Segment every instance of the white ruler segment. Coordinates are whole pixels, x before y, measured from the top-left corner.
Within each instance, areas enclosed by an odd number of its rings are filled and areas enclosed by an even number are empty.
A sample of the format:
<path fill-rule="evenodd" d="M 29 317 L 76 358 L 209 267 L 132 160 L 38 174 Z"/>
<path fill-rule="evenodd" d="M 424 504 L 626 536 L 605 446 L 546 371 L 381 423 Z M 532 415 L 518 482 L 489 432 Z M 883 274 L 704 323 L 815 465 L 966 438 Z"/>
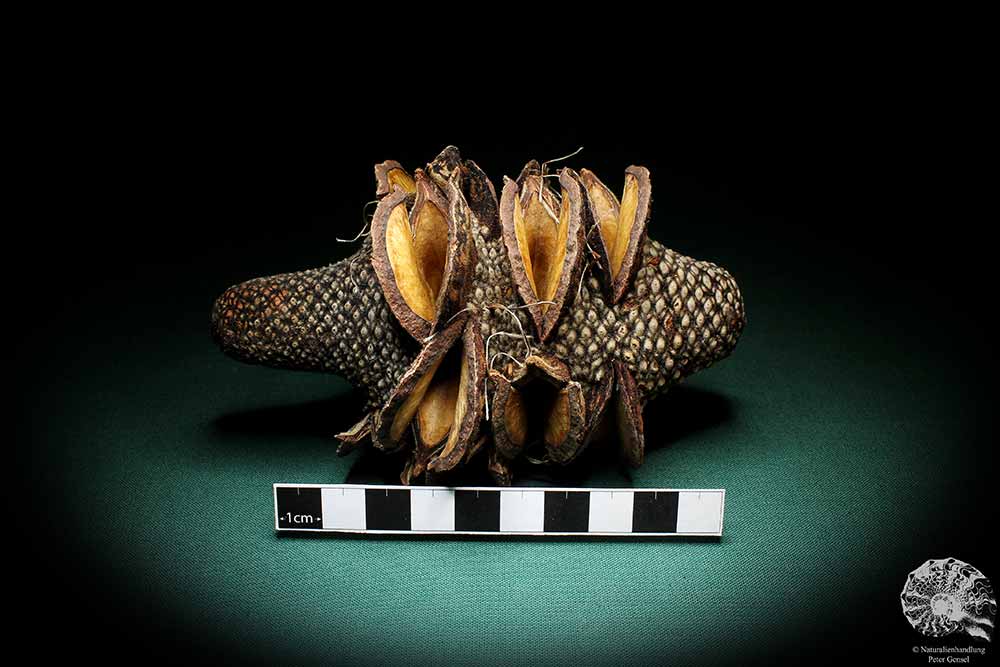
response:
<path fill-rule="evenodd" d="M 725 489 L 632 489 L 507 487 L 410 487 L 379 485 L 357 485 L 274 484 L 275 528 L 278 532 L 295 531 L 388 534 L 495 535 L 526 535 L 682 537 L 722 537 Z"/>

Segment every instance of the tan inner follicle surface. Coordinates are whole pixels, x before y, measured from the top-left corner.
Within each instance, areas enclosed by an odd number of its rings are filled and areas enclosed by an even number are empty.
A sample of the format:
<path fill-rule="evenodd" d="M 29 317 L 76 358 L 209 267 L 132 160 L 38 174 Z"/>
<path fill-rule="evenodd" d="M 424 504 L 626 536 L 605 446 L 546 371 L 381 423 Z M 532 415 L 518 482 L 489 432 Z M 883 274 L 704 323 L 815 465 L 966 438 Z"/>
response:
<path fill-rule="evenodd" d="M 632 229 L 635 223 L 639 196 L 639 186 L 638 181 L 633 175 L 627 174 L 625 181 L 618 223 L 613 241 L 609 246 L 614 249 L 610 252 L 610 259 L 612 271 L 612 278 L 616 277 L 621 268 L 630 241 Z"/>
<path fill-rule="evenodd" d="M 558 387 L 540 378 L 533 378 L 519 388 L 511 386 L 506 396 L 506 402 L 502 409 L 506 437 L 514 447 L 513 451 L 518 451 L 525 446 L 538 442 L 543 443 L 548 451 L 554 451 L 563 447 L 571 435 L 572 423 L 570 388 L 566 387 Z"/>
<path fill-rule="evenodd" d="M 518 370 L 514 379 L 509 382 L 504 378 L 499 378 L 496 395 L 499 401 L 497 418 L 502 418 L 504 427 L 500 433 L 499 447 L 508 458 L 514 458 L 524 446 L 540 442 L 544 445 L 547 452 L 558 456 L 571 455 L 578 434 L 574 432 L 573 392 L 579 393 L 579 385 L 571 382 L 569 372 L 563 363 L 557 359 L 543 355 L 532 355 L 528 359 L 524 368 Z"/>
<path fill-rule="evenodd" d="M 508 398 L 504 415 L 505 425 L 508 434 L 510 438 L 516 445 L 521 446 L 525 444 L 528 429 L 526 408 L 521 394 L 515 389 L 511 388 Z"/>
<path fill-rule="evenodd" d="M 444 459 L 451 455 L 456 446 L 459 445 L 460 428 L 468 409 L 472 380 L 467 356 L 463 354 L 461 358 L 459 376 L 450 386 L 454 388 L 454 394 L 449 393 L 444 405 L 446 409 L 436 411 L 435 414 L 441 416 L 440 423 L 442 429 L 446 426 L 450 429 L 447 434 L 448 439 L 443 448 L 440 458 Z"/>
<path fill-rule="evenodd" d="M 443 357 L 434 363 L 419 380 L 394 416 L 389 433 L 391 441 L 398 442 L 413 419 L 425 396 L 437 370 L 444 358 Z"/>
<path fill-rule="evenodd" d="M 593 213 L 599 224 L 601 234 L 608 256 L 612 280 L 616 278 L 622 267 L 628 248 L 636 218 L 639 201 L 639 180 L 631 174 L 626 174 L 625 183 L 622 198 L 620 203 L 613 193 L 589 170 L 583 170 L 581 174 L 589 195 Z"/>
<path fill-rule="evenodd" d="M 514 229 L 526 274 L 532 289 L 539 301 L 550 301 L 558 288 L 565 261 L 568 231 L 569 207 L 563 207 L 556 218 L 555 212 L 560 206 L 538 176 L 529 176 L 522 196 L 514 198 Z M 544 313 L 550 304 L 542 303 L 541 308 Z"/>
<path fill-rule="evenodd" d="M 448 359 L 436 368 L 435 375 L 420 403 L 416 416 L 420 441 L 425 446 L 433 446 L 438 444 L 450 433 L 456 409 L 456 403 L 459 393 L 460 376 L 454 371 L 455 359 Z M 449 353 L 445 358 L 455 356 Z"/>
<path fill-rule="evenodd" d="M 385 232 L 386 249 L 399 293 L 411 310 L 424 320 L 431 321 L 435 318 L 439 293 L 444 275 L 448 242 L 448 224 L 446 214 L 433 201 L 419 196 L 409 216 L 404 202 L 395 206 L 389 216 Z"/>
<path fill-rule="evenodd" d="M 385 174 L 390 184 L 390 191 L 393 186 L 397 186 L 412 194 L 416 192 L 416 183 L 412 176 L 404 170 L 400 168 L 391 169 Z"/>
<path fill-rule="evenodd" d="M 554 396 L 548 410 L 548 419 L 546 420 L 543 439 L 549 445 L 557 445 L 563 442 L 569 434 L 570 426 L 570 416 L 569 393 L 565 387 Z"/>
<path fill-rule="evenodd" d="M 402 438 L 408 425 L 415 419 L 420 445 L 426 448 L 434 448 L 451 435 L 445 449 L 453 448 L 456 444 L 460 424 L 465 414 L 470 378 L 467 360 L 459 345 L 437 360 L 420 379 L 394 417 L 390 430 L 390 437 L 394 442 Z"/>

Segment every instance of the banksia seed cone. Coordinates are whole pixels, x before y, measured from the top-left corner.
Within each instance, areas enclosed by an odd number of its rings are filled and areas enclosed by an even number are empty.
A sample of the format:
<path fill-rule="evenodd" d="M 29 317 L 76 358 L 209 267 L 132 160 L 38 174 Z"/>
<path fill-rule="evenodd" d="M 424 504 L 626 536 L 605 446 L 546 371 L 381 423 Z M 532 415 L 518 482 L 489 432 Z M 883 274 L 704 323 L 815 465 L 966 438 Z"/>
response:
<path fill-rule="evenodd" d="M 406 450 L 409 458 L 400 479 L 408 485 L 482 459 L 499 484 L 510 484 L 512 463 L 520 457 L 536 463 L 566 464 L 578 456 L 606 420 L 615 423 L 624 461 L 641 466 L 644 454 L 642 407 L 649 399 L 732 352 L 746 321 L 737 283 L 722 267 L 685 257 L 646 237 L 651 205 L 650 176 L 644 167 L 629 167 L 621 201 L 590 171 L 549 173 L 535 161 L 529 162 L 515 181 L 506 178 L 499 203 L 492 184 L 479 167 L 449 146 L 432 162 L 411 174 L 393 160 L 375 166 L 377 205 L 369 236 L 355 255 L 324 268 L 252 280 L 230 288 L 217 300 L 212 315 L 213 335 L 225 352 L 243 361 L 285 368 L 327 371 L 343 375 L 366 393 L 368 411 L 359 422 L 339 435 L 341 455 L 369 442 L 382 451 Z"/>

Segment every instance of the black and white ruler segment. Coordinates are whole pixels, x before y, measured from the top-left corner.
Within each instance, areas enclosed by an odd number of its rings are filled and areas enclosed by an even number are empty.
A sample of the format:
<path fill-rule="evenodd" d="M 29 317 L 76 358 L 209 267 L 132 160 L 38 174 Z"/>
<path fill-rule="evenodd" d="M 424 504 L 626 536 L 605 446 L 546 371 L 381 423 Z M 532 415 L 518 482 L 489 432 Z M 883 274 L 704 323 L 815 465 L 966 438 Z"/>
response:
<path fill-rule="evenodd" d="M 502 487 L 412 487 L 349 484 L 331 485 L 278 483 L 273 485 L 275 508 L 275 529 L 280 532 L 293 531 L 393 534 L 490 535 L 594 535 L 614 537 L 640 536 L 687 537 L 718 537 L 722 535 L 725 489 L 645 489 Z"/>

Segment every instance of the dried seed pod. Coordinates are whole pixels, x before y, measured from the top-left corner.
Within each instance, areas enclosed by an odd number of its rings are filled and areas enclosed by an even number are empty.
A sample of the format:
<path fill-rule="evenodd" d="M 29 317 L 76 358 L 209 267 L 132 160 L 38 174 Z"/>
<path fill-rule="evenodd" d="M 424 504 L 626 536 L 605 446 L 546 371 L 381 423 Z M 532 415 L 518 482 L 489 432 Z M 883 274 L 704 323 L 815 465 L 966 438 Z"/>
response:
<path fill-rule="evenodd" d="M 590 170 L 581 170 L 580 177 L 586 188 L 590 208 L 595 223 L 588 228 L 588 242 L 597 251 L 605 276 L 605 286 L 613 303 L 618 303 L 631 285 L 639 266 L 651 209 L 651 188 L 648 170 L 644 167 L 630 166 L 626 171 L 625 183 L 621 203 L 615 196 Z"/>
<path fill-rule="evenodd" d="M 500 234 L 500 227 L 498 203 L 493 184 L 479 166 L 473 160 L 465 160 L 461 169 L 464 196 L 477 220 L 486 230 L 485 236 L 488 241 Z"/>
<path fill-rule="evenodd" d="M 385 451 L 392 451 L 405 444 L 403 439 L 414 419 L 420 419 L 423 423 L 418 426 L 419 436 L 426 447 L 441 442 L 447 434 L 447 418 L 454 415 L 454 402 L 458 394 L 457 380 L 460 375 L 460 368 L 455 368 L 454 359 L 438 374 L 448 355 L 463 332 L 467 317 L 464 313 L 454 322 L 430 338 L 416 358 L 400 379 L 383 408 L 376 413 L 373 431 L 373 441 L 376 447 Z"/>
<path fill-rule="evenodd" d="M 353 426 L 345 431 L 335 435 L 335 437 L 342 441 L 337 450 L 337 456 L 344 456 L 355 450 L 363 441 L 371 438 L 372 428 L 372 416 L 369 412 L 358 422 Z"/>
<path fill-rule="evenodd" d="M 402 187 L 398 187 L 380 201 L 372 220 L 372 264 L 390 309 L 405 329 L 416 338 L 421 339 L 436 330 L 438 322 L 444 323 L 461 308 L 469 276 L 474 269 L 475 258 L 469 224 L 468 208 L 460 192 L 450 185 L 447 198 L 421 170 L 417 170 L 412 208 L 407 210 L 411 195 Z"/>
<path fill-rule="evenodd" d="M 470 444 L 478 433 L 483 414 L 483 381 L 486 371 L 486 361 L 483 340 L 478 319 L 470 317 L 462 337 L 462 356 L 456 396 L 451 407 L 451 424 L 447 439 L 439 451 L 429 462 L 427 467 L 430 472 L 444 472 L 452 469 L 462 461 Z"/>
<path fill-rule="evenodd" d="M 461 170 L 462 160 L 457 147 L 453 146 L 447 146 L 435 158 L 432 162 L 427 165 L 427 172 L 438 186 L 443 190 L 445 190 L 449 181 Z"/>
<path fill-rule="evenodd" d="M 597 384 L 591 386 L 585 397 L 587 418 L 584 439 L 580 447 L 581 452 L 586 448 L 597 433 L 610 399 L 614 392 L 615 382 L 614 372 L 604 374 Z"/>
<path fill-rule="evenodd" d="M 541 175 L 536 161 L 528 163 L 516 181 L 507 180 L 502 193 L 500 208 L 501 228 L 517 289 L 533 320 L 540 340 L 544 341 L 549 337 L 568 302 L 567 297 L 578 280 L 583 261 L 585 216 L 589 216 L 584 190 L 578 176 L 569 169 L 562 169 L 559 178 L 562 193 L 558 197 Z"/>
<path fill-rule="evenodd" d="M 415 193 L 416 187 L 414 179 L 397 161 L 389 160 L 375 165 L 376 187 L 376 197 L 379 199 L 391 193 L 394 189 L 399 188 L 410 194 Z"/>
<path fill-rule="evenodd" d="M 544 441 L 548 461 L 564 465 L 572 461 L 580 452 L 584 441 L 586 420 L 586 408 L 581 386 L 578 382 L 572 381 L 559 391 L 546 426 Z"/>
<path fill-rule="evenodd" d="M 494 407 L 491 421 L 496 451 L 506 459 L 511 460 L 517 457 L 525 445 L 527 433 L 527 416 L 520 392 L 513 388 L 509 380 L 498 371 L 490 370 L 489 377 L 494 389 L 492 402 Z"/>
<path fill-rule="evenodd" d="M 631 373 L 624 363 L 614 362 L 616 382 L 616 408 L 618 429 L 621 443 L 623 457 L 630 466 L 637 467 L 641 466 L 644 458 L 644 441 L 642 407 L 642 402 L 638 387 Z"/>
<path fill-rule="evenodd" d="M 467 450 L 461 465 L 466 465 L 481 452 L 485 450 L 489 442 L 489 437 L 484 434 L 477 438 L 474 442 Z"/>
<path fill-rule="evenodd" d="M 498 234 L 500 228 L 497 199 L 493 184 L 479 166 L 471 160 L 462 160 L 457 148 L 449 145 L 427 166 L 427 172 L 442 191 L 447 191 L 449 183 L 454 181 L 459 184 L 459 189 L 477 221 L 486 227 L 486 238 L 493 238 Z"/>
<path fill-rule="evenodd" d="M 517 369 L 511 380 L 495 370 L 490 375 L 495 389 L 493 398 L 494 412 L 491 416 L 492 431 L 497 453 L 508 460 L 514 459 L 529 445 L 539 444 L 545 449 L 547 461 L 566 464 L 579 453 L 586 426 L 586 408 L 581 385 L 572 380 L 568 368 L 554 356 L 538 353 L 528 357 L 523 366 Z"/>
<path fill-rule="evenodd" d="M 542 352 L 536 352 L 529 356 L 525 361 L 525 367 L 522 372 L 521 377 L 526 377 L 532 369 L 536 370 L 538 374 L 547 379 L 555 385 L 562 386 L 569 382 L 572 378 L 570 371 L 566 364 L 553 355 Z"/>
<path fill-rule="evenodd" d="M 486 371 L 485 353 L 478 320 L 463 313 L 458 320 L 431 338 L 401 380 L 384 408 L 376 415 L 373 440 L 378 448 L 385 450 L 396 449 L 403 445 L 408 429 L 412 428 L 415 444 L 414 449 L 403 475 L 413 481 L 425 474 L 445 472 L 462 462 L 470 445 L 478 434 L 483 412 L 482 382 Z"/>
<path fill-rule="evenodd" d="M 460 173 L 454 172 L 447 185 L 448 219 L 450 221 L 443 281 L 438 294 L 438 309 L 432 331 L 451 320 L 465 308 L 467 294 L 474 275 L 477 258 L 472 233 L 473 215 L 459 187 Z"/>
<path fill-rule="evenodd" d="M 407 460 L 400 474 L 400 480 L 401 484 L 409 486 L 415 483 L 423 472 L 423 470 L 418 471 L 418 467 L 416 457 L 416 452 L 413 452 Z"/>
<path fill-rule="evenodd" d="M 498 486 L 510 486 L 513 478 L 511 464 L 502 456 L 498 454 L 497 450 L 491 449 L 489 452 L 487 467 Z"/>

